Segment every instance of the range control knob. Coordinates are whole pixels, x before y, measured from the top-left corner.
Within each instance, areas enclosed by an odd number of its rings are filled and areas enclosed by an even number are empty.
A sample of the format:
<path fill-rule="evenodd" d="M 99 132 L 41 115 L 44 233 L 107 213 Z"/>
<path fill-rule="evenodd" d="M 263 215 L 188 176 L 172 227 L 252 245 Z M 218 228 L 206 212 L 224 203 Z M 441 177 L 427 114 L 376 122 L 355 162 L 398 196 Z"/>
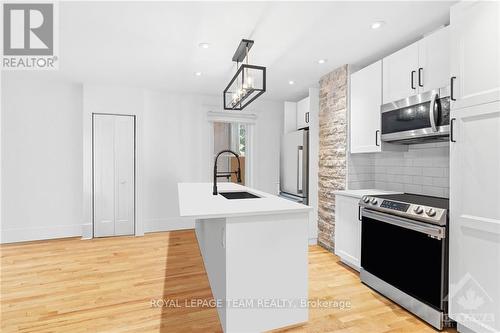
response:
<path fill-rule="evenodd" d="M 422 214 L 423 210 L 424 209 L 420 206 L 418 206 L 414 208 L 414 212 L 417 214 Z"/>
<path fill-rule="evenodd" d="M 373 205 L 377 204 L 377 199 L 375 198 L 371 198 L 370 203 L 371 201 L 372 206 Z"/>
<path fill-rule="evenodd" d="M 364 196 L 362 199 L 364 203 L 369 203 L 370 199 L 368 196 Z"/>
<path fill-rule="evenodd" d="M 426 214 L 431 217 L 435 216 L 436 215 L 436 211 L 432 208 L 428 208 L 430 209 L 426 210 Z"/>

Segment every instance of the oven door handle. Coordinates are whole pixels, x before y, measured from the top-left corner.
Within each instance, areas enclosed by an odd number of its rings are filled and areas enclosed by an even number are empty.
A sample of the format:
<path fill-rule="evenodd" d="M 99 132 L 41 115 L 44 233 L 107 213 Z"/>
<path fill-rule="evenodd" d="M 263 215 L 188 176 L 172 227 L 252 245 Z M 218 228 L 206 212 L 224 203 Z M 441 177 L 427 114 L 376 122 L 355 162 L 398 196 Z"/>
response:
<path fill-rule="evenodd" d="M 404 228 L 423 233 L 428 235 L 439 240 L 445 238 L 445 229 L 444 227 L 429 225 L 429 224 L 400 217 L 395 216 L 370 210 L 364 208 L 361 213 L 362 217 L 365 217 Z"/>

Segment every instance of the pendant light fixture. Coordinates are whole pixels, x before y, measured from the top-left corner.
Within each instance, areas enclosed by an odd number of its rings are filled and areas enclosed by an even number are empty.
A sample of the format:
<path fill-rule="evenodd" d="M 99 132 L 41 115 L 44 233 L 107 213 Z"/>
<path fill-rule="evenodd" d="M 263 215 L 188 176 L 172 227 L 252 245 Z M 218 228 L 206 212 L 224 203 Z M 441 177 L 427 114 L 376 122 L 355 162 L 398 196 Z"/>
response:
<path fill-rule="evenodd" d="M 250 65 L 249 62 L 249 51 L 254 44 L 253 40 L 242 39 L 232 59 L 233 62 L 236 62 L 236 72 L 224 91 L 223 94 L 224 110 L 242 110 L 266 91 L 266 68 L 262 66 Z"/>

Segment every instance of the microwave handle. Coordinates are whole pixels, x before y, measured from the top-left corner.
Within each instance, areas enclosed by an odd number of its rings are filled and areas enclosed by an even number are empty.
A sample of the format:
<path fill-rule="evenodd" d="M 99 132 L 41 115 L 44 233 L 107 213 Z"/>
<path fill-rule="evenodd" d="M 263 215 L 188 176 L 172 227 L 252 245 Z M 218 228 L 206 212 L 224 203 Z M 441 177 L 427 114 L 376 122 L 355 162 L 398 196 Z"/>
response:
<path fill-rule="evenodd" d="M 434 95 L 431 100 L 430 104 L 430 108 L 429 113 L 430 122 L 433 132 L 437 132 L 437 129 L 435 115 L 435 111 L 436 103 L 438 96 L 439 95 L 435 94 Z"/>

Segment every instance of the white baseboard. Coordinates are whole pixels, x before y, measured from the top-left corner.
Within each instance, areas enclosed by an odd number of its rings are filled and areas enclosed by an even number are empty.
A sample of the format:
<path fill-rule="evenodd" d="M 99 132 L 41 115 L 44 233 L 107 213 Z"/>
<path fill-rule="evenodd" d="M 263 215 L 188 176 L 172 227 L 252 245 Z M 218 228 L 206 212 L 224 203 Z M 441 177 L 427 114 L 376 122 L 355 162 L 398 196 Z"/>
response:
<path fill-rule="evenodd" d="M 93 238 L 92 229 L 92 223 L 84 223 L 86 224 L 82 224 L 82 239 L 91 239 Z"/>
<path fill-rule="evenodd" d="M 92 239 L 92 223 L 83 223 L 85 224 L 66 225 L 62 225 L 46 227 L 24 228 L 6 229 L 1 231 L 1 243 L 11 243 L 18 242 L 42 240 L 73 237 L 82 237 L 82 239 Z M 152 232 L 171 231 L 189 229 L 193 229 L 195 225 L 195 219 L 175 218 L 167 218 L 165 219 L 150 219 L 144 221 L 144 232 Z"/>
<path fill-rule="evenodd" d="M 189 229 L 193 229 L 195 226 L 195 219 L 179 218 L 167 218 L 165 219 L 151 219 L 145 220 L 144 229 L 144 233 L 152 232 L 171 231 Z"/>
<path fill-rule="evenodd" d="M 309 238 L 308 244 L 311 245 L 317 245 L 317 238 Z"/>
<path fill-rule="evenodd" d="M 77 237 L 82 235 L 82 224 L 75 224 L 73 225 L 62 225 L 42 227 L 24 228 L 20 228 L 6 229 L 2 230 L 1 243 L 9 243 L 31 241 L 51 239 L 73 237 Z"/>

